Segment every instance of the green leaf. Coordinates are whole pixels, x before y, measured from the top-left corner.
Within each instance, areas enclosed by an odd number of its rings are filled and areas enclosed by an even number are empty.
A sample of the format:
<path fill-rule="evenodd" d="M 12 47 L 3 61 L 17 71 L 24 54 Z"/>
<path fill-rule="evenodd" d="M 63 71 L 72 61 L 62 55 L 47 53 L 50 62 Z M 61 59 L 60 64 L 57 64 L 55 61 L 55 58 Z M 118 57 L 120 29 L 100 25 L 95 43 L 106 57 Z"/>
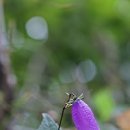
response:
<path fill-rule="evenodd" d="M 58 126 L 55 122 L 48 114 L 44 113 L 43 114 L 43 119 L 41 123 L 41 124 L 37 130 L 58 130 Z"/>

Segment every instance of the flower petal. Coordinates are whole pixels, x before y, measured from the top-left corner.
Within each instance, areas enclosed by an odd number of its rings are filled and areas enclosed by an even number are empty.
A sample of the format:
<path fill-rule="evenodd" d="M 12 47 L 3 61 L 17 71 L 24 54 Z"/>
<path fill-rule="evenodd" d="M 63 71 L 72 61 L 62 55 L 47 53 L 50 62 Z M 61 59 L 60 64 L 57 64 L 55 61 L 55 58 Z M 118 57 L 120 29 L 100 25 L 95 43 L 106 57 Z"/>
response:
<path fill-rule="evenodd" d="M 75 125 L 77 129 L 78 130 L 100 130 L 99 126 L 90 107 L 83 101 L 78 99 L 78 100 L 73 103 L 72 108 L 72 118 Z"/>

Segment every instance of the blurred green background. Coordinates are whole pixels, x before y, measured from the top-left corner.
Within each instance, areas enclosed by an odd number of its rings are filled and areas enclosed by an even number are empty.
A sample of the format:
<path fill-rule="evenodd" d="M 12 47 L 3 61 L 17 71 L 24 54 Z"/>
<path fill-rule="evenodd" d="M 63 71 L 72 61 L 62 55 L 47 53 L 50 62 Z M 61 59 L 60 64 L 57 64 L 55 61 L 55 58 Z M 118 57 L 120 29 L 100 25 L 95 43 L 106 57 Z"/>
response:
<path fill-rule="evenodd" d="M 8 44 L 6 46 L 6 52 L 10 62 L 9 65 L 11 74 L 10 80 L 14 83 L 12 91 L 13 98 L 9 104 L 5 101 L 5 99 L 0 98 L 0 105 L 4 108 L 0 110 L 0 115 L 3 111 L 3 109 L 9 105 L 9 113 L 6 112 L 2 118 L 0 127 L 9 130 L 30 130 L 38 128 L 42 117 L 40 113 L 49 113 L 57 123 L 59 121 L 62 109 L 67 98 L 65 92 L 73 92 L 77 95 L 84 94 L 85 102 L 89 104 L 101 126 L 101 130 L 118 130 L 116 120 L 119 114 L 128 109 L 129 111 L 130 99 L 130 27 L 130 0 L 4 0 L 4 4 L 0 6 L 0 19 L 5 18 L 4 25 L 0 25 L 6 27 L 6 34 L 2 32 L 1 35 L 7 35 Z M 69 109 L 65 111 L 62 127 L 68 130 L 72 130 L 74 126 L 71 117 L 71 110 Z M 0 97 L 6 97 L 6 90 L 1 88 Z M 4 53 L 0 50 L 0 56 Z M 126 130 L 123 126 L 122 130 Z M 4 12 L 1 11 L 3 7 Z"/>

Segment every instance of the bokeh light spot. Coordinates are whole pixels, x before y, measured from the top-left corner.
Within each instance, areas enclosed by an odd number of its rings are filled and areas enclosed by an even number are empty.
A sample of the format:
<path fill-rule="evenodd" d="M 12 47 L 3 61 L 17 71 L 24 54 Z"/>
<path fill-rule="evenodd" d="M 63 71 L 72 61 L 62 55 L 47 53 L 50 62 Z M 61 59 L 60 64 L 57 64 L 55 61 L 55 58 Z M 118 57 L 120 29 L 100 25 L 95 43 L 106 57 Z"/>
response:
<path fill-rule="evenodd" d="M 88 60 L 81 62 L 77 68 L 77 74 L 76 72 L 77 76 L 77 77 L 79 81 L 79 82 L 84 83 L 88 82 L 92 80 L 93 80 L 94 76 L 95 78 L 96 72 L 96 67 L 94 63 L 92 62 L 94 61 Z"/>
<path fill-rule="evenodd" d="M 48 37 L 48 28 L 46 20 L 42 17 L 36 16 L 34 17 L 33 17 L 27 21 L 26 25 L 26 29 L 27 33 L 32 39 L 39 40 L 46 40 Z"/>

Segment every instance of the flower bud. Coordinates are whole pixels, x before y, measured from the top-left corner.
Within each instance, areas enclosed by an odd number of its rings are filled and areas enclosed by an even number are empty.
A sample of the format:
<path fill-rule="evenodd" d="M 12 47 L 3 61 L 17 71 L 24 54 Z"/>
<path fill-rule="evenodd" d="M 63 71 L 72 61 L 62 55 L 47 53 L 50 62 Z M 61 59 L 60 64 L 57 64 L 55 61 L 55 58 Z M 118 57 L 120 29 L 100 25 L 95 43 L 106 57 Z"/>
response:
<path fill-rule="evenodd" d="M 100 130 L 99 126 L 90 107 L 83 101 L 79 99 L 78 99 L 73 103 L 72 108 L 72 118 L 76 128 L 78 129 L 76 130 Z"/>

